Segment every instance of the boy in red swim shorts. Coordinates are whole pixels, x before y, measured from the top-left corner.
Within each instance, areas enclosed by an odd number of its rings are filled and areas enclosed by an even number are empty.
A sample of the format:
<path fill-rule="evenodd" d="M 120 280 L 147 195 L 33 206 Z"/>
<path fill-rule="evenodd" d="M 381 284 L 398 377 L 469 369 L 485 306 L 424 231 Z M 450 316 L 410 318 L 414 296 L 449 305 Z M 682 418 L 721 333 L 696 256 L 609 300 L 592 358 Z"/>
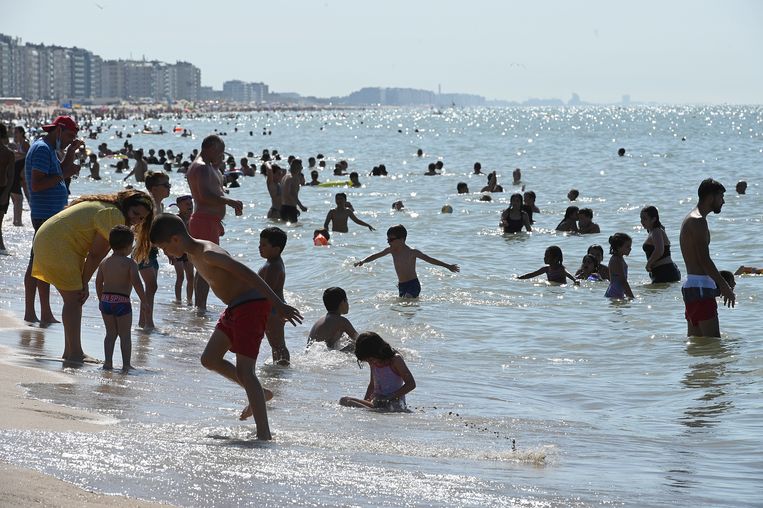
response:
<path fill-rule="evenodd" d="M 265 393 L 255 373 L 255 365 L 271 306 L 277 314 L 294 325 L 303 321 L 298 310 L 285 304 L 259 275 L 232 257 L 224 250 L 212 242 L 191 237 L 182 219 L 173 214 L 160 214 L 153 223 L 150 233 L 151 241 L 169 256 L 180 257 L 186 254 L 203 278 L 208 282 L 211 289 L 228 307 L 222 314 L 201 358 L 202 365 L 241 385 L 246 391 L 249 404 L 240 415 L 242 420 L 254 415 L 258 439 L 265 440 L 271 439 L 265 403 Z M 223 358 L 228 350 L 236 354 L 236 366 Z"/>

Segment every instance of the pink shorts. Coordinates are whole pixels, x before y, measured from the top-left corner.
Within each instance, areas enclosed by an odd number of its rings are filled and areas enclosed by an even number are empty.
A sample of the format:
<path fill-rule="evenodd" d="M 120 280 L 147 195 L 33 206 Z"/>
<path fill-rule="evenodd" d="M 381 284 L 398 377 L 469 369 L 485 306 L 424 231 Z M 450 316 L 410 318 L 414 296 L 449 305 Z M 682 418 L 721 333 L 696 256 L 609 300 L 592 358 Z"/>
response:
<path fill-rule="evenodd" d="M 189 232 L 192 237 L 199 239 L 210 241 L 218 245 L 220 238 L 224 233 L 224 229 L 220 217 L 206 213 L 200 212 L 194 212 L 190 218 L 188 225 Z"/>
<path fill-rule="evenodd" d="M 261 342 L 264 336 L 267 320 L 271 307 L 270 301 L 259 299 L 244 302 L 228 308 L 222 313 L 215 328 L 223 332 L 231 342 L 230 351 L 254 359 L 258 356 Z"/>

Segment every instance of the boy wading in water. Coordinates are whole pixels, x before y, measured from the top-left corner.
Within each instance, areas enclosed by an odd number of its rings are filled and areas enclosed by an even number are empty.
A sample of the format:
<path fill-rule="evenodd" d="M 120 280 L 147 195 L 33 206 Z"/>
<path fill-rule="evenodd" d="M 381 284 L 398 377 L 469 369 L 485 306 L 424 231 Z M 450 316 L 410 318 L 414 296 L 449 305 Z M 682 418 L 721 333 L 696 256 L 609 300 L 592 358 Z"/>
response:
<path fill-rule="evenodd" d="M 283 302 L 283 290 L 286 275 L 284 264 L 281 255 L 287 240 L 286 232 L 277 227 L 270 227 L 263 230 L 260 235 L 259 254 L 267 261 L 257 273 Z M 285 342 L 284 321 L 272 310 L 267 318 L 266 329 L 266 336 L 271 347 L 273 362 L 281 366 L 288 366 L 290 362 L 290 354 Z"/>
<path fill-rule="evenodd" d="M 189 234 L 181 218 L 170 214 L 161 214 L 153 223 L 150 235 L 151 241 L 169 256 L 180 257 L 186 254 L 197 270 L 208 283 L 212 291 L 228 306 L 222 314 L 201 358 L 202 365 L 241 385 L 246 391 L 249 404 L 240 415 L 243 420 L 254 414 L 258 439 L 265 440 L 271 439 L 265 403 L 265 393 L 255 373 L 256 360 L 272 306 L 279 316 L 295 325 L 303 320 L 298 310 L 285 304 L 259 275 L 235 259 L 213 242 L 193 238 Z M 236 354 L 236 366 L 223 358 L 229 350 Z"/>
<path fill-rule="evenodd" d="M 399 297 L 416 298 L 420 295 L 421 287 L 416 272 L 416 258 L 431 264 L 444 267 L 453 272 L 460 272 L 458 264 L 448 264 L 427 255 L 416 249 L 412 249 L 405 243 L 407 236 L 407 231 L 403 225 L 397 225 L 389 228 L 387 232 L 387 240 L 389 247 L 362 260 L 353 265 L 357 267 L 387 255 L 391 253 L 398 280 Z"/>

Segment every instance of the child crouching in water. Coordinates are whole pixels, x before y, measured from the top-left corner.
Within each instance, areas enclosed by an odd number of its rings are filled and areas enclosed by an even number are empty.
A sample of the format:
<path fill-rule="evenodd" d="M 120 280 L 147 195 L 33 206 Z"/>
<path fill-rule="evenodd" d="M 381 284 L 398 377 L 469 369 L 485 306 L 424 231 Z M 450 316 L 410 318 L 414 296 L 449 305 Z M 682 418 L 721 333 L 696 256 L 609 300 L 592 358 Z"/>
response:
<path fill-rule="evenodd" d="M 563 254 L 560 247 L 554 245 L 547 248 L 544 255 L 544 262 L 546 265 L 533 272 L 518 276 L 518 279 L 526 279 L 533 278 L 545 273 L 549 282 L 554 282 L 564 284 L 568 278 L 574 282 L 574 284 L 580 284 L 566 269 L 563 264 Z"/>
<path fill-rule="evenodd" d="M 358 362 L 367 362 L 370 366 L 370 381 L 365 395 L 363 399 L 348 397 L 342 397 L 339 402 L 342 406 L 381 409 L 391 411 L 406 411 L 405 395 L 415 389 L 416 383 L 401 355 L 377 334 L 373 332 L 363 332 L 358 336 L 355 346 L 355 352 Z"/>
<path fill-rule="evenodd" d="M 608 298 L 622 299 L 626 298 L 633 299 L 634 296 L 628 282 L 628 267 L 624 259 L 631 252 L 632 240 L 630 236 L 624 233 L 616 233 L 609 238 L 611 256 L 609 262 L 610 284 L 604 296 Z"/>
<path fill-rule="evenodd" d="M 590 254 L 587 254 L 583 257 L 581 265 L 575 275 L 577 279 L 581 280 L 596 281 L 601 281 L 602 278 L 599 272 L 599 263 L 596 257 Z"/>
<path fill-rule="evenodd" d="M 131 337 L 132 309 L 130 299 L 130 291 L 134 288 L 142 303 L 142 307 L 146 305 L 145 292 L 139 275 L 137 263 L 129 257 L 133 250 L 134 234 L 127 226 L 117 225 L 110 231 L 109 242 L 113 254 L 101 262 L 97 274 L 95 284 L 99 305 L 106 331 L 104 342 L 105 359 L 103 368 L 110 371 L 113 367 L 112 359 L 117 335 L 120 339 L 123 372 L 131 369 Z"/>

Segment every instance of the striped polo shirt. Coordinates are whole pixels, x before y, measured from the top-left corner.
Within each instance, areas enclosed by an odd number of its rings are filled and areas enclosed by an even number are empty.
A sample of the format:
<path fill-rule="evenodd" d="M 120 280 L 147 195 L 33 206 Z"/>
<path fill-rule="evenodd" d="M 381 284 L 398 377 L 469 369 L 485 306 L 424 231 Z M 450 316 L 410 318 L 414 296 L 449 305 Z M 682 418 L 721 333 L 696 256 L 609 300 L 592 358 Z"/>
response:
<path fill-rule="evenodd" d="M 44 138 L 40 138 L 33 143 L 27 153 L 25 169 L 26 180 L 29 191 L 31 214 L 32 219 L 46 219 L 58 213 L 67 205 L 68 193 L 66 186 L 63 180 L 52 187 L 42 191 L 33 191 L 31 187 L 32 177 L 32 171 L 39 171 L 47 175 L 63 175 L 61 165 L 52 147 L 46 143 Z"/>

